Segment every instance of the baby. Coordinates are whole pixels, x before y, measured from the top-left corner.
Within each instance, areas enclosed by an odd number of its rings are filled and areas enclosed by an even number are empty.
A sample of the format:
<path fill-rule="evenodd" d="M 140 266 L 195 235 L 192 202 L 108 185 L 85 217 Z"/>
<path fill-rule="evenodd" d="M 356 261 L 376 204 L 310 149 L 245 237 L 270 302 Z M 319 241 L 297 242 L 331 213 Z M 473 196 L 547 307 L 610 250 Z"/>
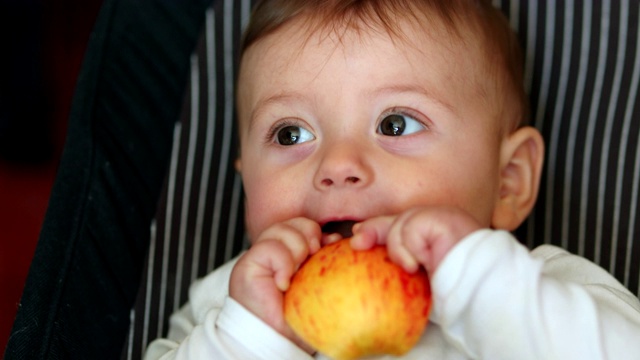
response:
<path fill-rule="evenodd" d="M 306 359 L 323 356 L 296 337 L 283 319 L 283 294 L 300 263 L 327 243 L 352 235 L 351 246 L 359 250 L 386 243 L 390 258 L 411 273 L 424 266 L 432 280 L 433 304 L 430 322 L 419 343 L 403 358 L 466 359 L 637 359 L 637 341 L 640 337 L 640 302 L 608 273 L 591 263 L 550 245 L 528 251 L 509 233 L 524 221 L 536 201 L 545 145 L 538 131 L 526 125 L 527 109 L 522 80 L 521 59 L 516 39 L 502 15 L 485 0 L 269 0 L 258 3 L 244 38 L 238 83 L 238 108 L 241 154 L 237 164 L 246 192 L 246 224 L 252 248 L 192 286 L 188 304 L 172 316 L 168 337 L 151 343 L 146 358 L 279 359 Z"/>

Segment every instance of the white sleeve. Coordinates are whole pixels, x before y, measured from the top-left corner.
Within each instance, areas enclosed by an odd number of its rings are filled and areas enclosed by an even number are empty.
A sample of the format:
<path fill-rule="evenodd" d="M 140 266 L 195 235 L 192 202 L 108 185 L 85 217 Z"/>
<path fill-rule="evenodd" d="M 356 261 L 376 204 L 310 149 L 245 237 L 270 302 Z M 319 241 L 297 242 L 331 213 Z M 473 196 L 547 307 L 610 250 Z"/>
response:
<path fill-rule="evenodd" d="M 191 286 L 189 294 L 189 303 L 171 316 L 169 323 L 170 328 L 167 339 L 157 339 L 150 344 L 145 354 L 145 360 L 158 359 L 248 359 L 313 359 L 308 354 L 274 330 L 238 303 L 228 296 L 228 283 L 231 270 L 235 262 L 224 266 Z"/>
<path fill-rule="evenodd" d="M 571 255 L 553 246 L 545 246 L 530 252 L 506 231 L 480 230 L 463 239 L 446 257 L 432 278 L 433 306 L 431 320 L 440 325 L 449 343 L 471 358 L 492 359 L 638 359 L 640 347 L 640 302 L 612 276 L 586 259 Z"/>

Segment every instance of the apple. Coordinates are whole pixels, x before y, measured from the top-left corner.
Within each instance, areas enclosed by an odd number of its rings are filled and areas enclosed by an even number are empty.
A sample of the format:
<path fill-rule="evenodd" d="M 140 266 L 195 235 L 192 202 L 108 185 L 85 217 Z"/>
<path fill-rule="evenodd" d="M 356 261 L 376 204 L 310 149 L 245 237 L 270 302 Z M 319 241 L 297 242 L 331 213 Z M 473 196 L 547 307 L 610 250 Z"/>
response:
<path fill-rule="evenodd" d="M 290 286 L 284 296 L 284 316 L 287 323 L 300 338 L 315 349 L 331 358 L 345 360 L 381 354 L 401 355 L 410 350 L 418 341 L 427 325 L 431 304 L 431 292 L 427 274 L 423 269 L 413 274 L 408 273 L 389 259 L 385 246 L 377 246 L 367 251 L 357 251 L 352 249 L 347 238 L 324 247 L 304 262 L 292 278 Z"/>

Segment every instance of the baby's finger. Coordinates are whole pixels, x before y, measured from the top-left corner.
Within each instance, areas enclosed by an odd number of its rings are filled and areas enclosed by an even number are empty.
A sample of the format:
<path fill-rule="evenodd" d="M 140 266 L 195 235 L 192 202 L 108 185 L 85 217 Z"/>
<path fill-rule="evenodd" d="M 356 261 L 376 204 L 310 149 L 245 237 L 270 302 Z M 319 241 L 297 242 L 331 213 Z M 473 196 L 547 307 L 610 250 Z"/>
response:
<path fill-rule="evenodd" d="M 267 241 L 276 241 L 282 244 L 289 253 L 296 264 L 300 264 L 307 258 L 310 253 L 310 250 L 306 240 L 303 234 L 297 230 L 292 228 L 288 228 L 278 232 L 277 235 L 267 237 L 255 244 L 257 245 Z"/>
<path fill-rule="evenodd" d="M 309 248 L 309 252 L 312 254 L 318 251 L 321 247 L 322 231 L 320 225 L 316 222 L 307 218 L 299 217 L 298 218 L 290 219 L 284 223 L 287 224 L 293 228 L 298 230 L 302 235 L 306 242 Z"/>
<path fill-rule="evenodd" d="M 418 268 L 419 264 L 425 267 L 428 273 L 433 274 L 446 254 L 465 236 L 480 227 L 476 220 L 470 215 L 460 209 L 449 207 L 424 207 L 413 209 L 402 214 L 393 225 L 387 241 L 390 255 L 393 261 L 397 261 L 408 271 Z"/>
<path fill-rule="evenodd" d="M 407 230 L 407 222 L 409 222 L 410 214 L 404 214 L 397 218 L 396 218 L 391 227 L 387 236 L 387 250 L 392 261 L 393 261 L 401 266 L 408 272 L 412 273 L 418 270 L 419 264 L 411 249 L 407 245 L 405 242 L 408 236 L 411 232 Z"/>
<path fill-rule="evenodd" d="M 252 292 L 254 288 L 262 288 L 262 292 L 269 292 L 269 287 L 263 284 L 275 283 L 276 287 L 281 291 L 288 289 L 291 277 L 295 271 L 296 263 L 293 258 L 290 250 L 283 242 L 273 239 L 266 239 L 253 245 L 251 249 L 240 258 L 232 273 L 232 278 L 230 282 L 230 293 L 236 298 L 250 298 L 255 295 Z"/>
<path fill-rule="evenodd" d="M 330 234 L 324 234 L 323 233 L 321 242 L 323 246 L 325 246 L 333 243 L 342 239 L 342 235 L 338 233 L 332 233 Z"/>
<path fill-rule="evenodd" d="M 255 243 L 259 243 L 266 240 L 277 240 L 282 242 L 291 252 L 296 262 L 300 263 L 305 260 L 308 255 L 316 252 L 320 247 L 320 239 L 321 231 L 318 224 L 306 218 L 296 218 L 284 222 L 275 224 L 263 232 Z"/>
<path fill-rule="evenodd" d="M 395 219 L 393 216 L 381 216 L 366 220 L 353 226 L 353 235 L 350 243 L 352 248 L 356 250 L 366 250 L 371 248 L 376 245 L 382 245 L 386 243 L 389 230 Z"/>

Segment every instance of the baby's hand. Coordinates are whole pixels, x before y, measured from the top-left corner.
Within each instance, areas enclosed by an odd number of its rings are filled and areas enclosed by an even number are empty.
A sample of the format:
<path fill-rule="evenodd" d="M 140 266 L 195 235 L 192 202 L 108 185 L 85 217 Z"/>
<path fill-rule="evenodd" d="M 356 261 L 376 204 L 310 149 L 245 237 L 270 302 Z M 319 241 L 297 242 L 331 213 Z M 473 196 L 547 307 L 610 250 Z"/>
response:
<path fill-rule="evenodd" d="M 463 238 L 474 231 L 480 229 L 481 225 L 470 215 L 462 210 L 450 207 L 421 207 L 411 209 L 396 216 L 386 216 L 369 219 L 355 226 L 351 246 L 355 249 L 363 250 L 370 248 L 376 244 L 386 244 L 390 258 L 409 272 L 415 272 L 421 264 L 431 276 L 449 251 Z"/>
<path fill-rule="evenodd" d="M 287 290 L 292 276 L 304 260 L 310 255 L 318 251 L 320 247 L 321 229 L 317 222 L 304 218 L 295 218 L 272 226 L 266 230 L 254 241 L 252 246 L 238 261 L 231 274 L 229 290 L 231 297 L 280 333 L 293 341 L 307 351 L 312 351 L 297 338 L 286 323 L 283 316 L 283 292 Z"/>

